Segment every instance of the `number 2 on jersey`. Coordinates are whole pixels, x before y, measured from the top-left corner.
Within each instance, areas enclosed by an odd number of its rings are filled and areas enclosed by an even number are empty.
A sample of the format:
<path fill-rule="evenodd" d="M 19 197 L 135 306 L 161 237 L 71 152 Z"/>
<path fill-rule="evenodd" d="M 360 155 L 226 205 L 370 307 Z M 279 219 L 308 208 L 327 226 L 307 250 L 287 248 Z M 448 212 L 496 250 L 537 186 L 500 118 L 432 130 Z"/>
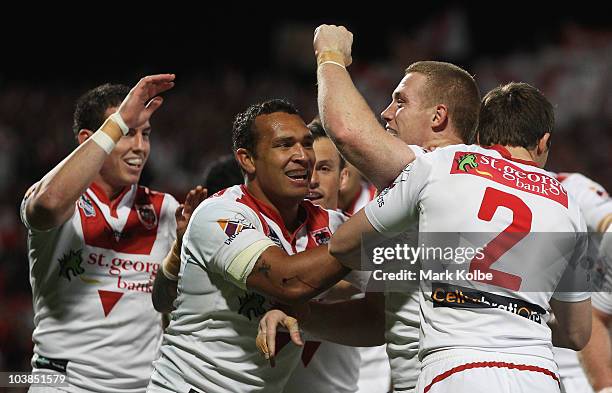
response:
<path fill-rule="evenodd" d="M 532 213 L 528 206 L 517 196 L 493 188 L 487 187 L 478 214 L 478 218 L 485 221 L 491 221 L 496 212 L 499 207 L 505 207 L 511 210 L 513 214 L 512 223 L 502 232 L 486 245 L 483 251 L 484 257 L 480 260 L 473 259 L 470 263 L 470 272 L 474 273 L 475 270 L 479 270 L 483 273 L 491 273 L 493 276 L 492 280 L 475 280 L 515 291 L 519 289 L 522 281 L 521 277 L 491 268 L 491 265 L 497 261 L 500 257 L 527 235 L 531 229 L 532 221 Z"/>

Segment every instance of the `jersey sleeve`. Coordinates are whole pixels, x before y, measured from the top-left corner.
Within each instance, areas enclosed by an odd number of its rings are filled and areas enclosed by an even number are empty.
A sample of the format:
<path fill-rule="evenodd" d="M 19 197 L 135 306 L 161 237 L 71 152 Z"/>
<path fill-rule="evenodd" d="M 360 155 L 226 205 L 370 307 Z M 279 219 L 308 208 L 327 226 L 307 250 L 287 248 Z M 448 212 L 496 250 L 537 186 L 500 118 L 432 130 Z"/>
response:
<path fill-rule="evenodd" d="M 604 271 L 605 271 L 603 288 L 602 288 L 597 292 L 593 292 L 592 301 L 592 306 L 600 311 L 610 315 L 612 315 L 612 227 L 609 227 L 603 235 L 601 240 L 598 258 L 598 264 L 601 264 Z"/>
<path fill-rule="evenodd" d="M 27 219 L 26 211 L 27 203 L 29 197 L 31 193 L 31 190 L 28 190 L 23 199 L 20 206 L 20 217 L 22 222 L 28 230 L 32 230 L 32 228 Z"/>
<path fill-rule="evenodd" d="M 220 274 L 227 280 L 241 288 L 246 290 L 246 281 L 260 255 L 269 247 L 275 245 L 265 234 L 261 224 L 255 213 L 245 206 L 221 200 L 212 200 L 203 203 L 197 208 L 192 217 L 183 241 L 187 258 L 200 265 L 210 272 Z"/>
<path fill-rule="evenodd" d="M 581 215 L 578 215 L 580 219 L 576 232 L 576 240 L 573 254 L 572 254 L 565 270 L 557 286 L 558 290 L 553 293 L 552 297 L 557 300 L 565 302 L 578 302 L 589 299 L 591 295 L 589 289 L 590 272 L 585 262 L 586 260 L 588 241 L 588 235 L 586 232 L 586 225 Z"/>
<path fill-rule="evenodd" d="M 162 224 L 164 229 L 167 233 L 170 239 L 175 240 L 176 238 L 176 228 L 177 226 L 175 213 L 177 208 L 179 205 L 178 201 L 170 194 L 165 194 L 163 203 L 162 208 Z"/>
<path fill-rule="evenodd" d="M 344 280 L 351 284 L 354 287 L 358 289 L 362 292 L 366 292 L 367 288 L 372 272 L 370 271 L 361 271 L 353 270 L 347 274 L 344 278 Z"/>
<path fill-rule="evenodd" d="M 435 153 L 431 153 L 426 156 L 417 157 L 417 159 L 405 167 L 391 186 L 385 189 L 374 199 L 365 206 L 365 214 L 372 226 L 379 232 L 401 232 L 407 230 L 409 226 L 418 220 L 418 203 L 431 171 L 432 164 L 429 158 Z"/>
<path fill-rule="evenodd" d="M 612 199 L 606 191 L 601 185 L 578 173 L 574 173 L 569 176 L 561 183 L 576 201 L 585 219 L 588 229 L 593 232 L 597 231 L 599 224 L 603 218 L 612 213 Z"/>
<path fill-rule="evenodd" d="M 25 194 L 20 206 L 20 217 L 22 222 L 31 234 L 35 234 L 50 233 L 56 231 L 58 227 L 51 228 L 46 230 L 40 230 L 32 227 L 28 221 L 26 211 L 27 207 L 27 203 L 29 198 L 33 192 L 37 184 L 31 186 Z"/>

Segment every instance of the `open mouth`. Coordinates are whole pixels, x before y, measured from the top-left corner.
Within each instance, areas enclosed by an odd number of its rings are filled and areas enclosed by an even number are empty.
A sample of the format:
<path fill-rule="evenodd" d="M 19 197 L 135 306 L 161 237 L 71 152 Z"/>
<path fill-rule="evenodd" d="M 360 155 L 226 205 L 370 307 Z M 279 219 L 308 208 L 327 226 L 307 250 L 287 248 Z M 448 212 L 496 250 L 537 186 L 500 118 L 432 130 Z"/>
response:
<path fill-rule="evenodd" d="M 398 134 L 397 130 L 396 130 L 391 127 L 387 125 L 385 128 L 385 130 L 389 133 L 394 136 L 397 136 Z"/>
<path fill-rule="evenodd" d="M 294 170 L 285 172 L 285 175 L 289 177 L 292 180 L 298 182 L 304 182 L 308 181 L 308 171 L 304 169 L 305 170 Z"/>
<path fill-rule="evenodd" d="M 130 168 L 137 169 L 141 169 L 144 163 L 144 161 L 142 158 L 136 157 L 138 158 L 129 158 L 124 160 L 124 161 Z"/>
<path fill-rule="evenodd" d="M 322 194 L 316 191 L 310 191 L 304 198 L 312 201 L 317 200 L 322 198 L 323 196 Z"/>

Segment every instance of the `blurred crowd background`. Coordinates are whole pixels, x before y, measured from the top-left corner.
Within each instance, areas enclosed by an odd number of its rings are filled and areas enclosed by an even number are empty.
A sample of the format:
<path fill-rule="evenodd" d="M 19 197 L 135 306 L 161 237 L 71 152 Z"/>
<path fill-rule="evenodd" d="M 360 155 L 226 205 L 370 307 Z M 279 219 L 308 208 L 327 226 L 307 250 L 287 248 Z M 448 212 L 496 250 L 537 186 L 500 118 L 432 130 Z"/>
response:
<path fill-rule="evenodd" d="M 205 21 L 190 17 L 187 22 L 156 26 L 149 20 L 121 29 L 109 29 L 100 23 L 72 24 L 56 31 L 52 23 L 45 24 L 34 36 L 20 36 L 18 31 L 2 28 L 5 57 L 0 62 L 0 371 L 28 371 L 31 354 L 32 308 L 26 251 L 26 232 L 18 217 L 19 205 L 25 191 L 70 152 L 76 145 L 71 129 L 75 99 L 85 91 L 107 81 L 133 85 L 141 76 L 151 73 L 176 72 L 178 81 L 153 119 L 152 151 L 141 183 L 171 193 L 181 200 L 188 188 L 202 181 L 203 168 L 217 156 L 230 152 L 232 122 L 235 114 L 262 98 L 283 97 L 296 104 L 307 123 L 316 113 L 316 76 L 312 45 L 313 29 L 320 23 L 346 24 L 354 33 L 352 78 L 375 112 L 384 109 L 406 66 L 417 60 L 431 59 L 454 62 L 474 74 L 483 95 L 494 86 L 511 81 L 525 81 L 541 89 L 555 106 L 556 121 L 548 170 L 581 172 L 611 190 L 612 182 L 612 22 L 585 15 L 512 14 L 515 10 L 497 10 L 507 17 L 480 16 L 475 6 L 454 5 L 419 9 L 414 14 L 389 14 L 375 22 L 366 18 L 279 18 L 224 22 L 209 14 Z"/>

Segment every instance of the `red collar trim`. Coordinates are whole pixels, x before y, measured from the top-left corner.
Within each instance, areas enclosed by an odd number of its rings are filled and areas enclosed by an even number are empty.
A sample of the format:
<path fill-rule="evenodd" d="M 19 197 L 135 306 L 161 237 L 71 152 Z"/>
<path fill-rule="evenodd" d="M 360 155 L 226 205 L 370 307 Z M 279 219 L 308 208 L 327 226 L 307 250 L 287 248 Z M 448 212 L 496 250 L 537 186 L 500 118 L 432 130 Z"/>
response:
<path fill-rule="evenodd" d="M 90 188 L 92 191 L 100 201 L 108 206 L 110 211 L 111 216 L 116 218 L 118 217 L 117 213 L 117 209 L 121 201 L 126 194 L 131 190 L 131 186 L 124 187 L 119 195 L 111 201 L 108 196 L 102 188 L 102 187 L 95 183 L 90 184 Z"/>
<path fill-rule="evenodd" d="M 306 217 L 299 226 L 293 233 L 290 233 L 286 227 L 282 218 L 277 210 L 276 210 L 266 203 L 254 197 L 247 189 L 246 185 L 242 184 L 240 186 L 243 193 L 247 198 L 251 199 L 252 203 L 256 206 L 258 210 L 273 221 L 279 226 L 283 233 L 283 235 L 288 242 L 293 245 L 295 238 L 297 234 L 304 226 L 308 220 L 308 209 L 303 208 L 302 204 L 300 204 L 301 210 L 305 212 Z"/>
<path fill-rule="evenodd" d="M 498 144 L 496 145 L 489 146 L 487 147 L 483 146 L 483 148 L 490 149 L 497 151 L 503 158 L 516 162 L 528 165 L 539 167 L 539 166 L 536 162 L 529 160 L 525 160 L 513 157 L 512 157 L 511 153 L 503 146 Z"/>

